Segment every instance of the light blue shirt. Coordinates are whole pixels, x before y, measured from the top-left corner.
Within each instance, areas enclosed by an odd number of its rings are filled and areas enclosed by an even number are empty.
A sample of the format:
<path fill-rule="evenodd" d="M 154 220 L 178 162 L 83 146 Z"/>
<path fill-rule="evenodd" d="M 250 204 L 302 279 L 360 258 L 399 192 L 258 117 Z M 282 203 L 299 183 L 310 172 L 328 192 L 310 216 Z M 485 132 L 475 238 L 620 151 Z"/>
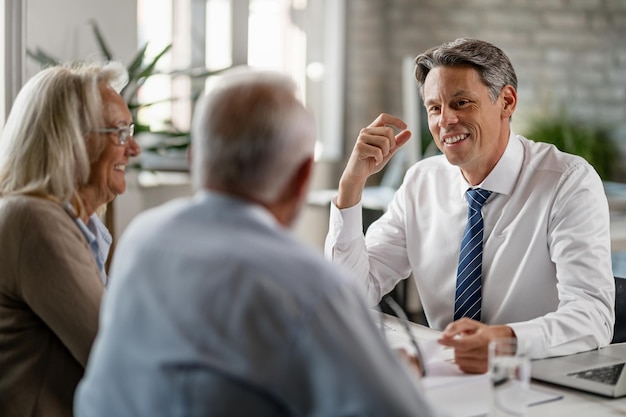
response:
<path fill-rule="evenodd" d="M 93 254 L 101 276 L 104 285 L 106 286 L 108 282 L 108 279 L 105 268 L 106 261 L 108 256 L 112 241 L 112 236 L 104 224 L 100 219 L 98 215 L 94 213 L 89 219 L 87 226 L 78 216 L 74 220 L 87 240 L 89 246 Z"/>
<path fill-rule="evenodd" d="M 122 236 L 110 271 L 111 281 L 102 306 L 100 328 L 84 378 L 76 392 L 75 411 L 77 417 L 175 416 L 432 416 L 434 412 L 421 394 L 418 381 L 389 347 L 363 300 L 346 279 L 319 254 L 293 239 L 264 208 L 216 193 L 200 192 L 193 199 L 177 200 L 143 213 L 134 220 Z"/>

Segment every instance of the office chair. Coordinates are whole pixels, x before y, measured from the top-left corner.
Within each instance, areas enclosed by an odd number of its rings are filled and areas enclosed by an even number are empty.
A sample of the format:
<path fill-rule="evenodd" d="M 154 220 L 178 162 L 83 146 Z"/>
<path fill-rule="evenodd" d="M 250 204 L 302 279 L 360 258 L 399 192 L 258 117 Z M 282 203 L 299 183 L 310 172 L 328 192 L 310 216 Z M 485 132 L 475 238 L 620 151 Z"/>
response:
<path fill-rule="evenodd" d="M 615 277 L 615 315 L 614 334 L 611 343 L 617 343 L 626 342 L 626 278 Z"/>

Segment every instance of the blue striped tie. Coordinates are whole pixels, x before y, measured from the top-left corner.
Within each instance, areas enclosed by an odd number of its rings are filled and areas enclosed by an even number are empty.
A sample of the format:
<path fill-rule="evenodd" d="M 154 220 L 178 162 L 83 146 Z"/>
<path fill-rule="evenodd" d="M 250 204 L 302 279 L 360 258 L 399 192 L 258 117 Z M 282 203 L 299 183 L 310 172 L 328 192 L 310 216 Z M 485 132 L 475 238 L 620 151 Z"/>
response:
<path fill-rule="evenodd" d="M 483 241 L 483 221 L 481 208 L 492 192 L 478 188 L 479 189 L 468 189 L 466 195 L 468 202 L 468 219 L 461 245 L 457 275 L 455 302 L 454 321 L 465 316 L 480 321 L 482 296 L 482 263 Z"/>

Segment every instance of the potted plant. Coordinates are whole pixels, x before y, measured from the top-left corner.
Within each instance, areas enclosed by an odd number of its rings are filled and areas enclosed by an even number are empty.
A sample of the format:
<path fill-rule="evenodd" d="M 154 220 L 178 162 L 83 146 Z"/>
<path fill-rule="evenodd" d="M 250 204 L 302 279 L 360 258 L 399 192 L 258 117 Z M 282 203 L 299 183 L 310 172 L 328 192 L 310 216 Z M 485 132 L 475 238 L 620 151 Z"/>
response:
<path fill-rule="evenodd" d="M 603 181 L 613 180 L 617 172 L 619 160 L 619 148 L 610 135 L 610 131 L 608 127 L 577 121 L 568 116 L 562 109 L 556 116 L 541 116 L 532 121 L 524 135 L 533 140 L 553 144 L 562 151 L 581 156 L 587 160 L 597 171 Z"/>
<path fill-rule="evenodd" d="M 167 45 L 152 58 L 145 56 L 149 44 L 147 43 L 140 48 L 127 66 L 129 81 L 120 93 L 125 100 L 132 114 L 135 125 L 135 135 L 142 149 L 142 157 L 136 162 L 139 167 L 146 169 L 188 170 L 186 154 L 190 142 L 189 132 L 176 129 L 171 123 L 164 123 L 167 128 L 159 130 L 152 130 L 148 124 L 141 123 L 137 116 L 140 109 L 165 101 L 142 103 L 138 98 L 138 92 L 151 75 L 164 74 L 174 77 L 183 76 L 203 79 L 221 72 L 227 68 L 213 71 L 203 68 L 191 68 L 162 72 L 157 69 L 157 65 L 164 55 L 169 52 L 172 47 L 171 43 Z M 103 58 L 107 61 L 116 60 L 98 25 L 93 19 L 89 22 Z M 36 61 L 43 67 L 54 65 L 59 65 L 61 61 L 40 48 L 26 50 L 27 55 Z M 190 100 L 195 101 L 200 93 L 196 93 Z M 174 98 L 169 98 L 165 100 L 173 102 Z"/>

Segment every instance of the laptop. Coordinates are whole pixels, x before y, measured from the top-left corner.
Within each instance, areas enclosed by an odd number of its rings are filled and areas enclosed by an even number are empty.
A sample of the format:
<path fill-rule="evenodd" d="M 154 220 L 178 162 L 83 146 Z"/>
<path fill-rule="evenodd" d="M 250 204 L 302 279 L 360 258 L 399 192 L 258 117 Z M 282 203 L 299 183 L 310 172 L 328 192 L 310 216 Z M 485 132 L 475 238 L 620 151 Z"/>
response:
<path fill-rule="evenodd" d="M 626 343 L 614 344 L 598 349 L 565 356 L 534 360 L 531 363 L 531 375 L 533 379 L 580 390 L 613 398 L 626 396 Z"/>

